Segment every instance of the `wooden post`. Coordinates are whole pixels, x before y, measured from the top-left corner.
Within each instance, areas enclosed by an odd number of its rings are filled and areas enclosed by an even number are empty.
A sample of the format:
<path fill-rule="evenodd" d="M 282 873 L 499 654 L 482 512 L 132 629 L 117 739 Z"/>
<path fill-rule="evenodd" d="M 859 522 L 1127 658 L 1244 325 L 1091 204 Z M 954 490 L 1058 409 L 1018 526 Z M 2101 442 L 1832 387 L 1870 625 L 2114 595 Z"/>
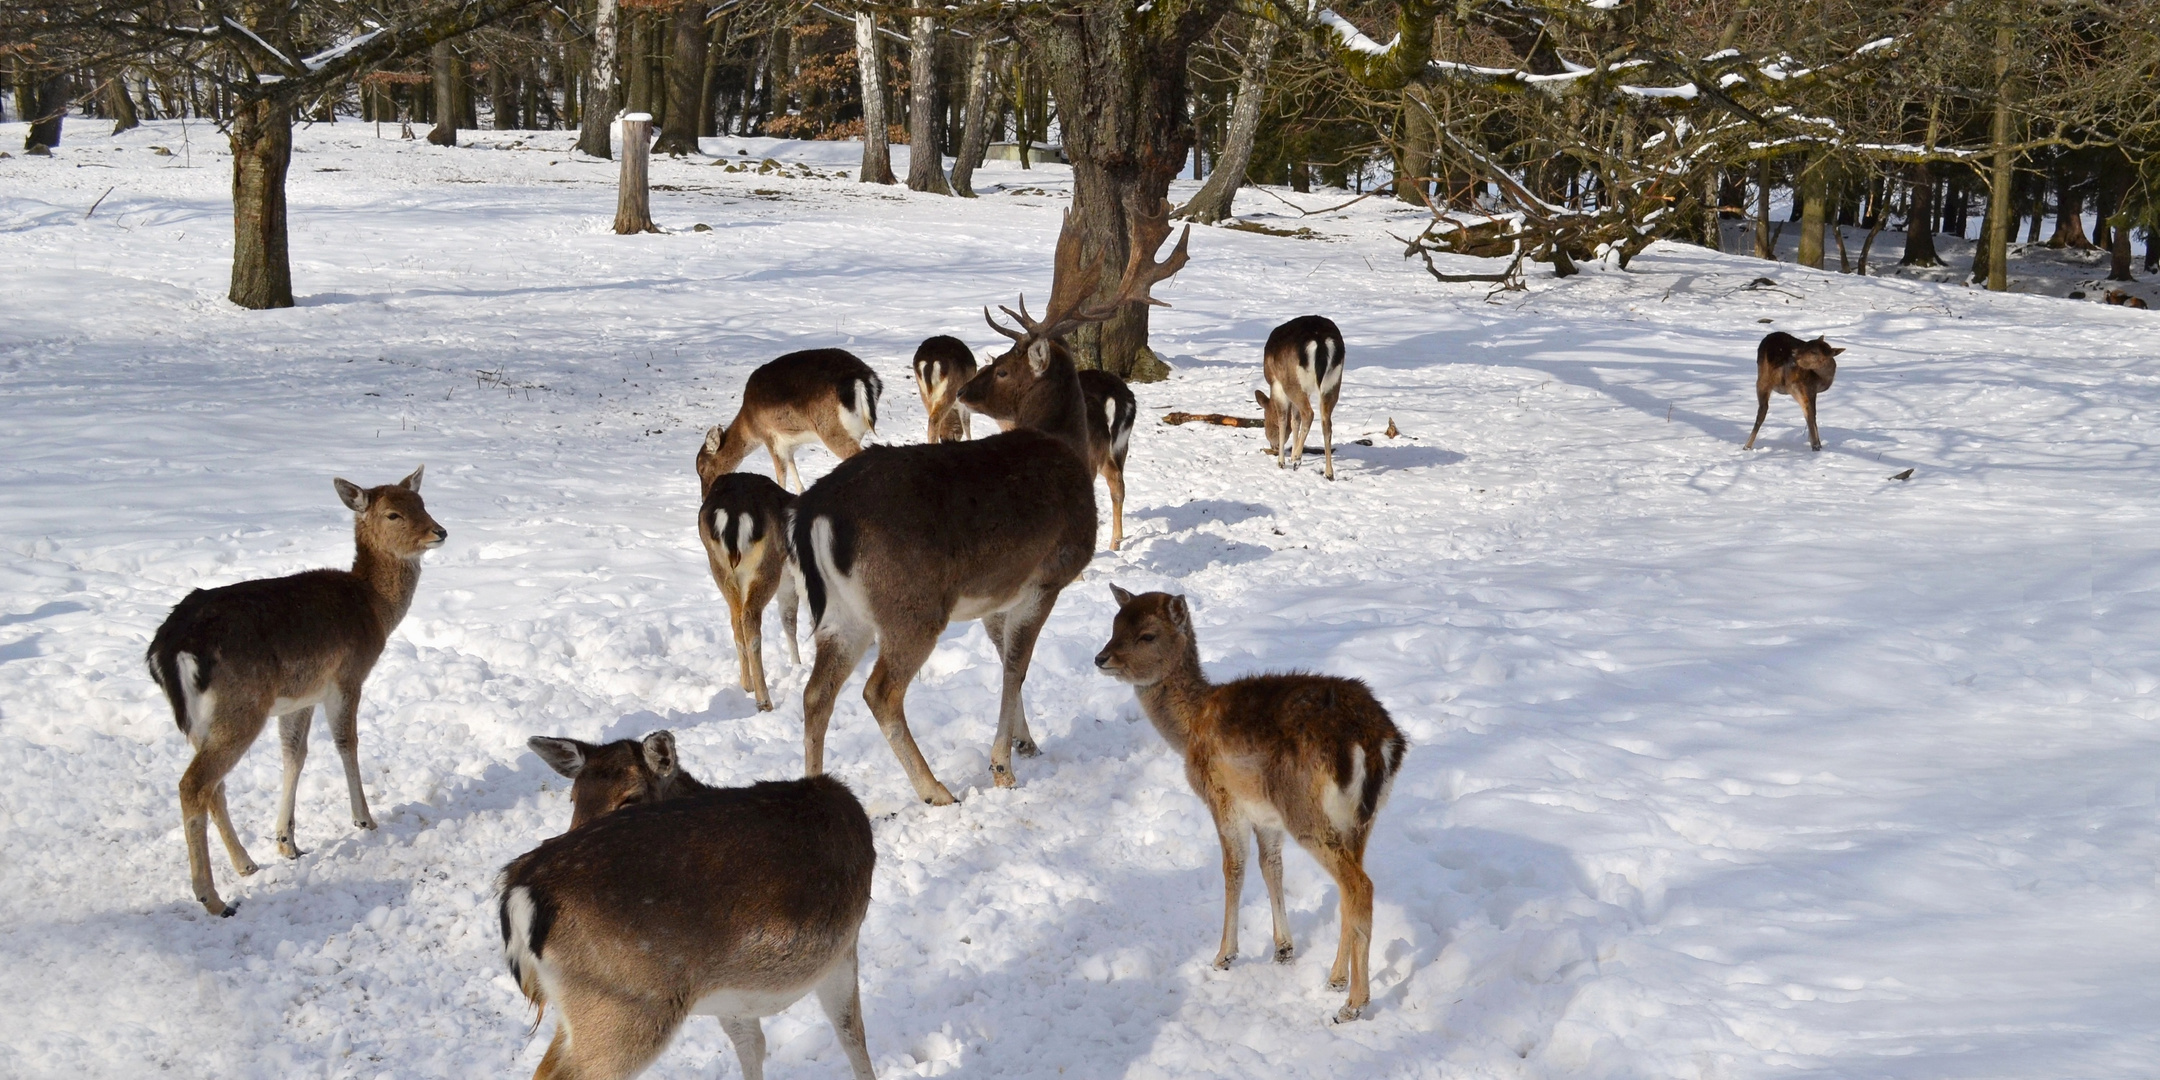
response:
<path fill-rule="evenodd" d="M 621 117 L 622 143 L 618 206 L 614 229 L 619 235 L 659 231 L 651 220 L 648 180 L 648 165 L 653 117 L 647 113 L 629 113 Z"/>

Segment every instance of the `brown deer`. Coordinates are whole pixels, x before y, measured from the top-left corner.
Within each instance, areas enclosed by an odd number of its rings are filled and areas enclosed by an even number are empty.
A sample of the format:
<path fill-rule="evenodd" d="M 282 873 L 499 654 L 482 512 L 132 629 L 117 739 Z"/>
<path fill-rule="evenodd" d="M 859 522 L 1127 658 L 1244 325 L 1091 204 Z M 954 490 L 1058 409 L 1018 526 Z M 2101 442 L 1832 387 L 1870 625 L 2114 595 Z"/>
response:
<path fill-rule="evenodd" d="M 842 461 L 860 452 L 862 436 L 875 430 L 882 380 L 856 356 L 838 348 L 792 352 L 758 367 L 747 380 L 738 412 L 732 423 L 709 430 L 697 464 L 701 478 L 733 471 L 755 446 L 763 445 L 772 456 L 777 481 L 800 492 L 804 486 L 793 456 L 796 448 L 817 440 Z"/>
<path fill-rule="evenodd" d="M 957 401 L 958 392 L 976 373 L 978 365 L 973 353 L 965 343 L 950 335 L 937 335 L 922 341 L 913 359 L 913 369 L 919 392 L 928 417 L 928 443 L 972 439 L 972 412 Z"/>
<path fill-rule="evenodd" d="M 1820 451 L 1822 445 L 1817 426 L 1816 397 L 1832 385 L 1836 371 L 1835 357 L 1846 350 L 1831 347 L 1823 336 L 1807 342 L 1784 332 L 1773 332 L 1765 337 L 1758 346 L 1757 417 L 1744 449 L 1751 449 L 1767 414 L 1772 391 L 1792 396 L 1801 406 L 1805 416 L 1812 450 Z"/>
<path fill-rule="evenodd" d="M 774 482 L 756 474 L 730 472 L 708 479 L 696 526 L 713 577 L 728 606 L 739 665 L 740 686 L 753 695 L 760 710 L 772 710 L 762 662 L 762 623 L 764 610 L 777 592 L 791 662 L 801 662 L 796 640 L 797 598 L 786 546 L 786 524 L 797 498 Z"/>
<path fill-rule="evenodd" d="M 206 819 L 214 821 L 235 870 L 244 877 L 258 871 L 230 822 L 223 779 L 257 738 L 272 714 L 278 715 L 284 778 L 274 831 L 279 854 L 298 859 L 293 822 L 296 790 L 315 706 L 323 705 L 345 772 L 353 823 L 364 830 L 378 827 L 368 808 L 359 772 L 357 718 L 362 686 L 415 595 L 423 552 L 442 545 L 448 533 L 430 517 L 419 494 L 422 468 L 395 484 L 363 489 L 341 478 L 333 481 L 340 499 L 355 513 L 355 557 L 351 571 L 325 569 L 192 591 L 175 606 L 155 634 L 145 657 L 151 676 L 165 692 L 179 728 L 195 750 L 178 786 L 191 882 L 196 899 L 213 915 L 231 916 L 237 908 L 219 898 L 208 863 Z"/>
<path fill-rule="evenodd" d="M 814 991 L 858 1080 L 872 1079 L 859 997 L 857 943 L 876 859 L 869 819 L 846 785 L 824 776 L 736 788 L 711 788 L 678 769 L 673 737 L 664 731 L 598 746 L 565 739 L 534 738 L 530 744 L 554 769 L 573 778 L 573 828 L 512 861 L 501 874 L 499 910 L 504 956 L 524 996 L 539 1011 L 554 1003 L 559 1023 L 534 1080 L 618 1080 L 636 1075 L 657 1058 L 690 1015 L 715 1015 L 736 1050 L 745 1080 L 762 1080 L 765 1048 L 761 1022 Z"/>
<path fill-rule="evenodd" d="M 1115 294 L 1106 302 L 1089 304 L 1101 267 L 1080 267 L 1078 234 L 1069 213 L 1059 241 L 1051 302 L 1042 321 L 1007 310 L 1023 329 L 995 326 L 1015 343 L 964 386 L 959 400 L 973 411 L 1017 423 L 1012 430 L 969 442 L 875 447 L 843 462 L 802 496 L 794 518 L 792 542 L 815 628 L 815 659 L 804 693 L 805 768 L 810 776 L 822 772 L 824 735 L 840 688 L 873 643 L 880 653 L 863 695 L 920 798 L 938 806 L 954 799 L 933 774 L 908 729 L 903 704 L 906 690 L 950 621 L 980 618 L 1003 663 L 1002 701 L 990 759 L 993 782 L 1005 788 L 1015 784 L 1010 755 L 1036 753 L 1022 708 L 1021 691 L 1037 637 L 1058 596 L 1093 557 L 1097 533 L 1085 399 L 1074 363 L 1061 338 L 1081 325 L 1108 320 L 1128 303 L 1149 301 L 1148 289 L 1187 261 L 1186 240 L 1161 264 L 1150 261 L 1168 233 L 1168 203 L 1131 223 L 1132 254 Z"/>
<path fill-rule="evenodd" d="M 1078 372 L 1086 405 L 1091 466 L 1108 484 L 1112 502 L 1113 522 L 1110 550 L 1118 550 L 1122 542 L 1122 506 L 1125 496 L 1124 469 L 1137 412 L 1136 398 L 1125 382 L 1114 374 L 1096 369 L 1085 369 Z"/>
<path fill-rule="evenodd" d="M 1110 641 L 1096 657 L 1097 668 L 1133 686 L 1142 709 L 1165 740 L 1185 758 L 1187 779 L 1212 813 L 1221 843 L 1225 889 L 1223 936 L 1214 966 L 1226 969 L 1238 951 L 1238 909 L 1246 861 L 1248 832 L 1256 840 L 1273 920 L 1275 960 L 1287 963 L 1293 954 L 1281 886 L 1281 840 L 1287 830 L 1336 881 L 1341 894 L 1341 931 L 1328 986 L 1350 990 L 1338 1021 L 1355 1020 L 1368 1002 L 1373 889 L 1362 863 L 1371 828 L 1403 760 L 1407 742 L 1363 681 L 1305 674 L 1270 674 L 1213 685 L 1203 673 L 1186 598 L 1157 592 L 1136 596 L 1112 585 L 1119 607 Z"/>
<path fill-rule="evenodd" d="M 1316 411 L 1321 422 L 1326 479 L 1335 479 L 1332 461 L 1332 413 L 1340 394 L 1345 345 L 1336 324 L 1321 315 L 1306 315 L 1288 321 L 1272 330 L 1264 346 L 1263 368 L 1269 391 L 1255 391 L 1255 398 L 1265 411 L 1265 424 L 1270 452 L 1276 456 L 1279 468 L 1301 466 L 1307 436 Z"/>
<path fill-rule="evenodd" d="M 2110 289 L 2103 297 L 2105 303 L 2110 305 L 2125 306 L 2134 309 L 2149 309 L 2148 301 L 2119 289 Z"/>

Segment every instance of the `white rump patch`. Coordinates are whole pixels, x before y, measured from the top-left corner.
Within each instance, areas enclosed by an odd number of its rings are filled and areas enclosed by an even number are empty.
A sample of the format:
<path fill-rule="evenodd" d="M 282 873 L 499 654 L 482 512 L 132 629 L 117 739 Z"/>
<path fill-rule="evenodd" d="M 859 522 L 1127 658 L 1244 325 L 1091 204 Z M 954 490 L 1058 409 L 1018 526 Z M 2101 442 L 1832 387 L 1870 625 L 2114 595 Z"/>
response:
<path fill-rule="evenodd" d="M 542 968 L 540 958 L 530 951 L 531 925 L 535 909 L 526 886 L 517 886 L 510 890 L 504 902 L 504 911 L 508 918 L 509 932 L 503 944 L 503 957 L 517 977 L 522 991 L 530 999 L 541 986 Z"/>
<path fill-rule="evenodd" d="M 1358 812 L 1367 769 L 1363 746 L 1353 746 L 1350 753 L 1351 767 L 1348 776 L 1340 787 L 1328 787 L 1322 791 L 1322 808 L 1330 821 L 1339 832 L 1354 831 L 1360 821 Z"/>
<path fill-rule="evenodd" d="M 813 520 L 810 530 L 811 556 L 824 584 L 825 600 L 823 611 L 812 628 L 821 632 L 829 626 L 836 631 L 846 633 L 875 632 L 875 621 L 871 618 L 868 598 L 860 583 L 837 570 L 833 552 L 834 531 L 829 517 L 820 516 Z"/>
<path fill-rule="evenodd" d="M 1319 381 L 1323 393 L 1333 393 L 1339 386 L 1343 374 L 1342 350 L 1333 339 L 1328 339 L 1321 344 L 1325 355 L 1326 371 L 1324 377 Z"/>
<path fill-rule="evenodd" d="M 743 513 L 734 516 L 731 523 L 734 533 L 734 550 L 738 557 L 747 557 L 750 551 L 755 522 L 752 514 Z"/>
<path fill-rule="evenodd" d="M 215 689 L 198 690 L 198 661 L 192 654 L 183 651 L 176 654 L 176 667 L 181 684 L 182 698 L 187 721 L 186 735 L 192 747 L 199 750 L 207 738 L 215 708 Z"/>
<path fill-rule="evenodd" d="M 865 380 L 857 380 L 854 385 L 855 408 L 840 408 L 839 418 L 844 429 L 854 438 L 859 441 L 865 433 L 873 429 L 870 420 L 870 386 Z"/>

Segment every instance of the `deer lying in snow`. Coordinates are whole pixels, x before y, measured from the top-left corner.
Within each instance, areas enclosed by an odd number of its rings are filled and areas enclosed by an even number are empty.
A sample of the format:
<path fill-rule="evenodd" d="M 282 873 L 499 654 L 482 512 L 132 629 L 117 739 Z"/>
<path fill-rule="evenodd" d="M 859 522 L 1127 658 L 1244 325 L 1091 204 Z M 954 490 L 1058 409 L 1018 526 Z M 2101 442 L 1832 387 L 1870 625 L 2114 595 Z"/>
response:
<path fill-rule="evenodd" d="M 699 456 L 704 497 L 698 515 L 698 536 L 708 556 L 709 569 L 728 606 L 739 665 L 740 685 L 753 695 L 760 710 L 772 709 L 762 662 L 762 619 L 766 606 L 777 594 L 791 662 L 801 662 L 796 640 L 797 596 L 786 546 L 786 524 L 797 498 L 769 479 L 753 474 L 729 472 L 707 478 L 701 471 L 708 458 Z"/>
<path fill-rule="evenodd" d="M 805 772 L 822 773 L 824 737 L 839 690 L 873 643 L 879 654 L 863 696 L 920 798 L 938 806 L 955 801 L 923 758 L 908 728 L 903 703 L 907 688 L 952 620 L 981 619 L 1005 670 L 998 724 L 990 756 L 995 784 L 1013 786 L 1012 753 L 1035 754 L 1020 695 L 1038 635 L 1060 593 L 1091 560 L 1098 536 L 1085 399 L 1063 335 L 1085 324 L 1107 321 L 1128 303 L 1147 301 L 1150 286 L 1174 273 L 1187 259 L 1184 240 L 1164 263 L 1150 261 L 1169 232 L 1167 202 L 1153 215 L 1135 215 L 1129 264 L 1111 298 L 1092 301 L 1101 266 L 1080 266 L 1078 230 L 1069 214 L 1058 244 L 1051 303 L 1040 323 L 1020 309 L 1014 346 L 983 369 L 961 390 L 960 402 L 976 412 L 1017 423 L 1013 429 L 976 441 L 872 448 L 843 462 L 803 494 L 794 517 L 792 543 L 813 618 L 816 655 L 804 695 Z"/>
<path fill-rule="evenodd" d="M 2135 309 L 2148 309 L 2149 305 L 2144 299 L 2128 293 L 2120 289 L 2110 289 L 2104 296 L 2104 302 L 2109 305 L 2124 306 Z"/>
<path fill-rule="evenodd" d="M 364 489 L 338 478 L 333 482 L 340 499 L 355 513 L 355 559 L 351 570 L 324 569 L 192 591 L 174 607 L 154 636 L 145 657 L 151 676 L 165 691 L 177 724 L 195 752 L 178 786 L 191 882 L 196 899 L 213 915 L 230 916 L 237 910 L 217 894 L 208 861 L 206 820 L 214 820 L 235 870 L 244 877 L 258 871 L 231 824 L 223 781 L 275 713 L 278 717 L 284 769 L 274 837 L 281 856 L 298 858 L 293 824 L 296 789 L 315 706 L 322 703 L 345 771 L 353 823 L 361 829 L 376 829 L 362 786 L 357 759 L 357 716 L 362 686 L 415 595 L 424 551 L 441 545 L 448 534 L 429 516 L 419 494 L 422 468 L 397 484 Z"/>
<path fill-rule="evenodd" d="M 1281 841 L 1286 831 L 1314 856 L 1339 886 L 1342 928 L 1328 985 L 1350 991 L 1337 1020 L 1355 1020 L 1368 1002 L 1373 889 L 1361 865 L 1371 829 L 1403 759 L 1407 742 L 1363 681 L 1304 674 L 1258 675 L 1219 685 L 1209 682 L 1202 670 L 1186 598 L 1157 592 L 1136 596 L 1112 585 L 1119 607 L 1110 641 L 1095 658 L 1098 669 L 1134 686 L 1141 708 L 1168 743 L 1185 758 L 1188 781 L 1208 806 L 1219 832 L 1225 883 L 1224 933 L 1214 966 L 1226 969 L 1238 951 L 1238 914 L 1249 832 L 1257 842 L 1273 920 L 1275 960 L 1286 963 L 1293 955 L 1281 884 Z"/>
<path fill-rule="evenodd" d="M 701 477 L 733 471 L 755 446 L 766 446 L 773 459 L 777 481 L 799 492 L 804 487 L 793 457 L 794 449 L 818 440 L 843 461 L 862 450 L 861 437 L 875 429 L 883 382 L 864 362 L 842 349 L 821 349 L 788 353 L 755 369 L 747 381 L 736 418 L 726 426 L 710 428 L 698 460 Z"/>
<path fill-rule="evenodd" d="M 1767 414 L 1772 391 L 1792 396 L 1803 408 L 1813 451 L 1823 448 L 1817 428 L 1816 401 L 1818 394 L 1832 385 L 1836 370 L 1835 357 L 1846 350 L 1831 347 L 1823 336 L 1807 342 L 1785 332 L 1772 332 L 1758 345 L 1757 417 L 1744 449 L 1751 449 Z"/>
<path fill-rule="evenodd" d="M 972 412 L 957 400 L 959 391 L 976 373 L 978 365 L 973 353 L 965 343 L 950 335 L 937 335 L 922 341 L 913 359 L 913 371 L 928 420 L 928 443 L 972 439 Z"/>
<path fill-rule="evenodd" d="M 1343 341 L 1338 326 L 1324 316 L 1304 315 L 1274 328 L 1264 346 L 1263 369 L 1270 391 L 1254 393 L 1264 411 L 1269 450 L 1277 456 L 1279 468 L 1299 466 L 1305 451 L 1305 442 L 1316 411 L 1321 423 L 1326 479 L 1335 479 L 1332 463 L 1332 413 L 1340 394 L 1344 355 Z"/>
<path fill-rule="evenodd" d="M 765 1048 L 761 1022 L 814 991 L 858 1080 L 872 1080 L 857 983 L 857 939 L 869 902 L 875 852 L 868 816 L 846 786 L 826 776 L 724 789 L 705 785 L 679 770 L 672 736 L 664 731 L 598 746 L 567 739 L 533 738 L 529 744 L 551 767 L 574 780 L 572 829 L 512 861 L 501 875 L 499 909 L 505 958 L 524 996 L 538 1009 L 556 1005 L 559 1024 L 534 1080 L 619 1080 L 641 1072 L 666 1048 L 688 1015 L 716 1016 L 736 1051 L 745 1080 L 762 1080 Z"/>

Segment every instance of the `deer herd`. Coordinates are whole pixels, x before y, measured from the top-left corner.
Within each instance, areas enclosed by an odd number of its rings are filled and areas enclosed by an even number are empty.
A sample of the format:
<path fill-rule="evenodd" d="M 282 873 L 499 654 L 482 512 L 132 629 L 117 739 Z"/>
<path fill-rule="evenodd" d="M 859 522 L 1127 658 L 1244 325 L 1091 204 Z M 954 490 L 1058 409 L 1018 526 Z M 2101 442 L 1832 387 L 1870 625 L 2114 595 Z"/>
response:
<path fill-rule="evenodd" d="M 763 1076 L 762 1019 L 815 992 L 858 1080 L 872 1076 L 857 983 L 857 942 L 877 857 L 870 823 L 854 794 L 824 773 L 824 736 L 840 691 L 875 645 L 863 697 L 919 799 L 936 806 L 956 801 L 916 747 L 904 706 L 907 690 L 950 623 L 979 619 L 1002 664 L 1001 700 L 989 754 L 992 783 L 1015 786 L 1014 755 L 1037 755 L 1021 693 L 1044 622 L 1098 550 L 1097 474 L 1111 490 L 1111 549 L 1123 543 L 1124 468 L 1138 408 L 1121 379 L 1077 367 L 1064 338 L 1133 304 L 1158 304 L 1149 289 L 1185 266 L 1189 228 L 1166 259 L 1154 260 L 1168 234 L 1168 206 L 1129 216 L 1131 257 L 1109 298 L 1095 299 L 1102 266 L 1083 266 L 1071 217 L 1058 241 L 1052 295 L 1039 320 L 1021 303 L 988 322 L 1012 344 L 985 364 L 954 336 L 924 340 L 912 363 L 928 424 L 925 444 L 869 446 L 883 384 L 868 364 L 838 348 L 787 353 L 753 372 L 733 421 L 709 431 L 695 457 L 702 496 L 695 527 L 729 614 L 742 688 L 771 710 L 761 631 L 765 607 L 778 597 L 791 661 L 798 662 L 797 603 L 808 601 L 813 657 L 803 692 L 803 779 L 713 788 L 684 772 L 668 731 L 602 745 L 535 736 L 529 748 L 572 783 L 570 829 L 512 861 L 498 879 L 502 955 L 535 1010 L 555 1004 L 559 1021 L 536 1078 L 631 1077 L 652 1063 L 690 1014 L 718 1017 L 750 1080 Z M 1408 744 L 1364 682 L 1310 674 L 1258 675 L 1216 685 L 1203 674 L 1188 598 L 1158 592 L 1138 595 L 1110 586 L 1119 607 L 1097 669 L 1128 684 L 1216 822 L 1226 906 L 1216 968 L 1238 955 L 1238 909 L 1249 848 L 1256 846 L 1272 914 L 1274 960 L 1292 960 L 1281 878 L 1285 833 L 1312 855 L 1340 890 L 1340 934 L 1328 985 L 1348 992 L 1336 1020 L 1354 1020 L 1368 1007 L 1373 885 L 1362 864 L 1367 843 Z M 232 916 L 210 873 L 206 824 L 214 822 L 236 872 L 256 871 L 228 816 L 224 777 L 276 715 L 285 767 L 274 836 L 281 856 L 298 858 L 293 805 L 314 707 L 323 705 L 344 766 L 354 825 L 374 830 L 358 768 L 357 714 L 362 685 L 415 596 L 422 554 L 448 537 L 423 506 L 419 468 L 399 483 L 366 489 L 337 479 L 338 496 L 356 514 L 354 565 L 192 591 L 159 626 L 145 658 L 194 754 L 178 786 L 193 895 L 211 915 Z M 1279 467 L 1297 468 L 1317 417 L 1326 478 L 1334 479 L 1332 416 L 1343 383 L 1344 339 L 1332 320 L 1306 315 L 1277 327 L 1263 349 L 1265 436 Z M 1839 349 L 1774 333 L 1758 350 L 1758 433 L 1773 389 L 1799 400 L 1816 450 L 1815 396 L 1830 385 Z M 792 452 L 816 440 L 841 461 L 805 487 Z M 734 470 L 759 445 L 770 453 L 777 481 Z M 976 414 L 996 421 L 997 434 L 972 438 Z"/>

